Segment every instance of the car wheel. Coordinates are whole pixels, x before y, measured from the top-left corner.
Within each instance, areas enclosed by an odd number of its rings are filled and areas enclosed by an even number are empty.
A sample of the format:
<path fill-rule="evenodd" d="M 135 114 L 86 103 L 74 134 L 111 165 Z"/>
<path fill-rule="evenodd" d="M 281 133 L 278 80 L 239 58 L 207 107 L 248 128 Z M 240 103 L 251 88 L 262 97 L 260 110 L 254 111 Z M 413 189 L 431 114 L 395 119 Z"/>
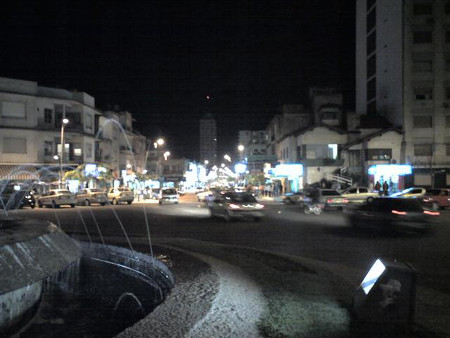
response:
<path fill-rule="evenodd" d="M 106 206 L 104 205 L 107 203 L 103 202 L 99 204 L 102 206 Z"/>
<path fill-rule="evenodd" d="M 366 201 L 368 202 L 366 203 L 370 203 L 373 202 L 374 198 L 372 197 L 368 197 Z"/>
<path fill-rule="evenodd" d="M 132 201 L 127 201 L 127 204 L 130 205 L 132 204 Z"/>
<path fill-rule="evenodd" d="M 34 209 L 35 207 L 35 205 L 30 205 L 31 209 Z"/>
<path fill-rule="evenodd" d="M 86 206 L 90 206 L 90 201 L 87 199 L 86 198 L 84 205 Z"/>
<path fill-rule="evenodd" d="M 232 218 L 228 211 L 227 210 L 224 217 L 225 221 L 225 222 L 230 223 L 232 220 Z"/>
<path fill-rule="evenodd" d="M 59 207 L 56 203 L 55 201 L 52 201 L 51 205 L 53 209 L 54 208 L 58 208 Z"/>
<path fill-rule="evenodd" d="M 75 208 L 75 204 L 71 204 L 71 206 L 70 204 L 71 208 Z"/>

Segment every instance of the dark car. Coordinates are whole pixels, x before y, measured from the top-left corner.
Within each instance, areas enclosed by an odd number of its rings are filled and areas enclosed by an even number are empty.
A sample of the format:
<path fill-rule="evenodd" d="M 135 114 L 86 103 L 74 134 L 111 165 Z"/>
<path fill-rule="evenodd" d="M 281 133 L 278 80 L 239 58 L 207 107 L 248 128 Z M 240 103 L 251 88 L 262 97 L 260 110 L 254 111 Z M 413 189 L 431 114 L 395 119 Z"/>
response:
<path fill-rule="evenodd" d="M 0 194 L 1 196 L 0 209 L 4 209 L 9 210 L 14 209 L 18 209 L 22 208 L 26 206 L 33 208 L 35 207 L 35 199 L 33 195 L 35 193 L 32 191 L 24 190 L 17 188 L 13 185 L 8 185 L 4 187 L 0 186 Z"/>
<path fill-rule="evenodd" d="M 431 205 L 424 203 L 421 199 L 396 197 L 381 197 L 375 199 L 370 203 L 361 206 L 347 211 L 350 223 L 353 227 L 364 228 L 375 228 L 387 230 L 400 230 L 405 229 L 414 230 L 422 232 L 436 230 L 438 218 L 440 214 L 438 211 L 432 210 Z"/>

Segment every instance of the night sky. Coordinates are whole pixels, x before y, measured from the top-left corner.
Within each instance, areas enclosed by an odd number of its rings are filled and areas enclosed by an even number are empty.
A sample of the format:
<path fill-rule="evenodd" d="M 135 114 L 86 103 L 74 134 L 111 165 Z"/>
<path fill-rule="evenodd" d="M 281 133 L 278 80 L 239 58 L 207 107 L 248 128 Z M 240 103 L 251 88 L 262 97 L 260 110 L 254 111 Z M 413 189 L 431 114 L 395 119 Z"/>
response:
<path fill-rule="evenodd" d="M 311 86 L 336 86 L 343 89 L 346 109 L 354 109 L 354 84 L 355 0 L 299 0 L 289 1 L 243 0 L 115 1 L 42 1 L 30 0 L 3 4 L 0 13 L 0 76 L 35 81 L 44 86 L 83 91 L 95 97 L 97 108 L 104 110 L 117 106 L 132 113 L 136 121 L 134 128 L 149 137 L 164 136 L 171 151 L 176 157 L 198 158 L 198 120 L 205 111 L 214 113 L 218 122 L 219 157 L 224 153 L 233 153 L 237 144 L 237 131 L 243 129 L 264 129 L 282 104 L 307 103 L 307 89 Z"/>

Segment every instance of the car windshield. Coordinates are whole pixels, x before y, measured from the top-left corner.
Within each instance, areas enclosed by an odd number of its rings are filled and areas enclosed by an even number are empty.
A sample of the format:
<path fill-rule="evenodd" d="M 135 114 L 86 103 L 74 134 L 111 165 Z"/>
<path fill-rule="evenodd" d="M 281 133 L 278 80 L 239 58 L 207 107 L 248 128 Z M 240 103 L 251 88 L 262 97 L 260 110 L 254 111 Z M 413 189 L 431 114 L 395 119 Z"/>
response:
<path fill-rule="evenodd" d="M 174 189 L 166 189 L 162 191 L 163 194 L 167 194 L 169 195 L 176 194 L 176 190 Z"/>
<path fill-rule="evenodd" d="M 230 200 L 235 203 L 257 203 L 257 201 L 253 195 L 245 193 L 227 193 L 226 195 L 225 193 L 225 198 Z"/>
<path fill-rule="evenodd" d="M 70 194 L 71 194 L 71 192 L 67 190 L 56 190 L 55 192 L 59 194 L 65 195 Z"/>
<path fill-rule="evenodd" d="M 91 192 L 101 192 L 101 190 L 99 189 L 90 189 Z"/>

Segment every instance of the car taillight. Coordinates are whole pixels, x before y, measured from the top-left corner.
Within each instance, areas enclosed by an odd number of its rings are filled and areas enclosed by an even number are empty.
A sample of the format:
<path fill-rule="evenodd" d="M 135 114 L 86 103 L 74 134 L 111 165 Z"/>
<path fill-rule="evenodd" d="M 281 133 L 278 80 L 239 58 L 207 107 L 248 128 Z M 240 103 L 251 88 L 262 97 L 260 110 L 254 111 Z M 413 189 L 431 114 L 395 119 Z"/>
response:
<path fill-rule="evenodd" d="M 430 211 L 426 210 L 422 212 L 425 214 L 435 216 L 439 216 L 440 214 L 440 212 L 436 211 Z"/>
<path fill-rule="evenodd" d="M 345 199 L 345 198 L 341 201 L 344 203 L 348 203 L 348 199 Z"/>
<path fill-rule="evenodd" d="M 327 203 L 333 203 L 333 199 L 327 199 Z"/>
<path fill-rule="evenodd" d="M 391 213 L 394 214 L 401 215 L 405 215 L 408 213 L 403 211 L 392 210 Z"/>
<path fill-rule="evenodd" d="M 240 206 L 235 204 L 231 204 L 228 206 L 232 209 L 240 209 Z"/>

